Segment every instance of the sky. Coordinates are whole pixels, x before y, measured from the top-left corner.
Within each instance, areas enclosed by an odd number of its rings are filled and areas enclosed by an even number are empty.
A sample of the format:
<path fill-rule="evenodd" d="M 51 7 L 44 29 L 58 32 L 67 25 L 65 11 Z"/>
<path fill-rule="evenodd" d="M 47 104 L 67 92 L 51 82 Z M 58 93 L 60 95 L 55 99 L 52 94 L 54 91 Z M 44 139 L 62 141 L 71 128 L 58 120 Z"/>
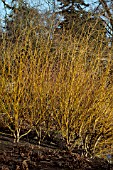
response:
<path fill-rule="evenodd" d="M 40 5 L 40 9 L 47 9 L 45 8 L 50 7 L 51 1 L 52 2 L 54 1 L 52 0 L 27 0 L 28 3 L 29 1 L 31 5 L 36 6 Z M 0 0 L 0 20 L 2 20 L 5 14 L 4 7 L 2 1 L 3 0 Z M 95 1 L 93 0 L 84 0 L 85 3 L 92 3 Z M 10 3 L 12 1 L 10 0 L 6 0 L 7 3 Z M 50 2 L 48 5 L 47 2 L 49 1 Z"/>
<path fill-rule="evenodd" d="M 31 5 L 33 2 L 33 5 L 41 4 L 40 5 L 42 4 L 43 5 L 41 6 L 46 8 L 47 7 L 47 3 L 46 2 L 47 2 L 49 1 L 51 3 L 53 0 L 29 0 L 27 1 L 30 2 Z M 3 14 L 3 5 L 2 0 L 0 0 L 0 14 Z M 84 3 L 90 3 L 95 1 L 93 0 L 83 0 L 86 2 Z M 10 3 L 10 0 L 6 0 L 6 2 Z M 44 2 L 44 1 L 45 1 L 45 4 Z"/>
<path fill-rule="evenodd" d="M 28 4 L 30 1 L 30 4 L 34 4 L 32 5 L 34 6 L 38 4 L 42 6 L 40 7 L 43 8 L 44 7 L 45 9 L 47 5 L 45 5 L 47 4 L 43 2 L 48 0 L 27 0 Z M 4 11 L 4 6 L 2 2 L 2 0 L 0 0 L 0 18 L 4 16 L 5 12 Z M 10 4 L 11 0 L 5 0 L 6 2 L 6 3 Z"/>

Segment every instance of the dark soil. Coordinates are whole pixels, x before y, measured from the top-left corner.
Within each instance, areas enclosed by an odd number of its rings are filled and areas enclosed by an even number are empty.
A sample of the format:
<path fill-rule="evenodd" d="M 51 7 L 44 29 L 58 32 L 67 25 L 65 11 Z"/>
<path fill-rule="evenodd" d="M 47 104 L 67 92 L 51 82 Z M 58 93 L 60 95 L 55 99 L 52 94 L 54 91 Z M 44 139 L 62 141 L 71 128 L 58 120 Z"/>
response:
<path fill-rule="evenodd" d="M 45 140 L 39 145 L 37 141 L 37 140 L 32 138 L 31 140 L 29 139 L 28 141 L 27 137 L 23 139 L 18 143 L 14 143 L 13 137 L 8 136 L 8 134 L 6 135 L 0 135 L 0 170 L 109 170 L 113 170 L 111 165 L 106 161 L 104 159 L 96 158 L 88 158 L 82 155 L 81 155 L 79 149 L 74 152 L 70 152 L 59 139 L 60 142 L 57 140 L 52 143 L 49 138 Z"/>

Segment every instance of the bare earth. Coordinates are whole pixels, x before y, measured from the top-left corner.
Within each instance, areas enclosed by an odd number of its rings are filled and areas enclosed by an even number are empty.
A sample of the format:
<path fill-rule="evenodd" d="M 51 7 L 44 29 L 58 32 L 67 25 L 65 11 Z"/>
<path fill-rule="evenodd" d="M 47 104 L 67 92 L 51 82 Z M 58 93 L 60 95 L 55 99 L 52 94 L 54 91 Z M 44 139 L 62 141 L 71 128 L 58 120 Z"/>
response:
<path fill-rule="evenodd" d="M 0 170 L 113 170 L 111 165 L 106 161 L 102 159 L 96 158 L 94 158 L 90 159 L 80 155 L 79 150 L 77 150 L 73 153 L 68 151 L 64 146 L 64 148 L 59 145 L 52 144 L 49 142 L 44 142 L 40 145 L 38 145 L 35 139 L 27 141 L 26 138 L 21 140 L 18 144 L 13 142 L 13 138 L 12 138 L 7 135 L 0 135 Z"/>

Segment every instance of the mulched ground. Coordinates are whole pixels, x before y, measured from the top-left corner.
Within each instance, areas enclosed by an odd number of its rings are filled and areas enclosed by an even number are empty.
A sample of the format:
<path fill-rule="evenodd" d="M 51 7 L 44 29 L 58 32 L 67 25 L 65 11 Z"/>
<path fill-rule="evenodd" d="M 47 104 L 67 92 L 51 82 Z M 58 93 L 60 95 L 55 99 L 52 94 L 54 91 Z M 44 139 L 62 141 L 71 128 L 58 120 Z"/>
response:
<path fill-rule="evenodd" d="M 73 153 L 69 151 L 64 147 L 60 147 L 61 144 L 57 145 L 57 142 L 53 144 L 49 142 L 42 142 L 39 146 L 38 142 L 34 139 L 28 141 L 26 138 L 22 139 L 19 143 L 14 143 L 13 138 L 12 138 L 7 135 L 0 135 L 0 170 L 113 170 L 113 167 L 106 161 L 104 159 L 94 158 L 91 159 L 81 155 L 77 149 L 74 153 Z"/>

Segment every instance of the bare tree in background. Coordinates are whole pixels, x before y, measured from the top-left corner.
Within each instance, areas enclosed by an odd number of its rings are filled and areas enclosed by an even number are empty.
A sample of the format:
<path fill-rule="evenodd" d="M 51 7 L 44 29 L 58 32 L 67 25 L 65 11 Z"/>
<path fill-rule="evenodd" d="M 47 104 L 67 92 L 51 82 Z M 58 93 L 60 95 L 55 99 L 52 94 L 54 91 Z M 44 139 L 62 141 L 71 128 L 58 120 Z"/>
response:
<path fill-rule="evenodd" d="M 113 1 L 111 0 L 97 0 L 90 4 L 90 6 L 95 6 L 94 9 L 94 15 L 96 15 L 100 17 L 101 17 L 104 22 L 106 28 L 108 40 L 110 43 L 112 47 L 113 41 Z"/>
<path fill-rule="evenodd" d="M 109 4 L 106 3 L 108 2 L 104 0 L 100 0 L 100 2 L 102 5 L 104 12 L 105 13 L 103 13 L 105 18 L 106 18 L 105 22 L 108 28 L 108 34 L 109 32 L 111 39 L 112 44 L 113 42 L 113 1 L 109 1 Z"/>

